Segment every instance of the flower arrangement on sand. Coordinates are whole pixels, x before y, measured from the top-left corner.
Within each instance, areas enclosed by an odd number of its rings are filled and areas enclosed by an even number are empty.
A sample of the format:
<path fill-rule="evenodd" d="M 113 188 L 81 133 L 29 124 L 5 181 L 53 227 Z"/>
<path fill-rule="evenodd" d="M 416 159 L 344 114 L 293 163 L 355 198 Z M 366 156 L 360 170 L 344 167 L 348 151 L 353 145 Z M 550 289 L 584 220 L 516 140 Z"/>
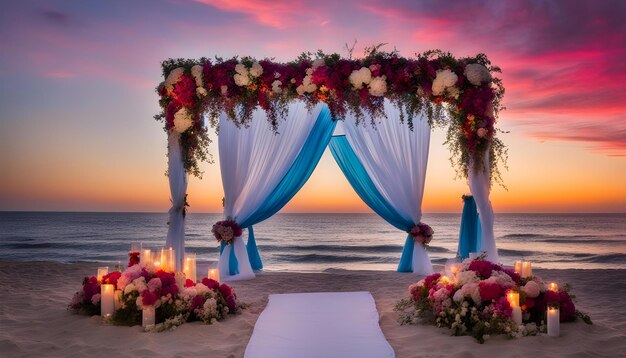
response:
<path fill-rule="evenodd" d="M 155 269 L 154 265 L 141 263 L 132 266 L 123 272 L 113 272 L 103 277 L 101 281 L 94 277 L 86 277 L 83 282 L 82 290 L 75 293 L 69 306 L 71 310 L 89 315 L 100 315 L 100 293 L 102 284 L 112 284 L 119 292 L 119 304 L 111 318 L 112 324 L 127 325 L 138 325 L 142 323 L 142 310 L 147 307 L 155 307 L 157 325 L 152 329 L 158 331 L 168 329 L 190 321 L 200 321 L 209 324 L 225 319 L 228 315 L 240 313 L 246 305 L 239 302 L 233 288 L 224 283 L 220 283 L 212 279 L 204 278 L 198 283 L 186 278 L 182 272 L 167 272 Z"/>
<path fill-rule="evenodd" d="M 580 318 L 591 325 L 589 316 L 577 310 L 573 301 L 574 297 L 569 294 L 570 287 L 566 285 L 563 290 L 551 291 L 539 276 L 523 278 L 512 269 L 484 260 L 482 257 L 474 260 L 469 259 L 460 264 L 456 264 L 449 276 L 435 273 L 409 286 L 409 297 L 401 300 L 397 303 L 395 309 L 399 314 L 399 323 L 404 324 L 416 324 L 420 322 L 427 322 L 450 329 L 453 335 L 471 335 L 482 343 L 492 335 L 502 334 L 512 338 L 526 335 L 535 335 L 546 331 L 546 309 L 548 305 L 558 305 L 560 309 L 560 322 L 570 322 Z M 523 323 L 517 326 L 512 316 L 512 305 L 507 297 L 510 292 L 519 292 L 519 305 L 522 311 Z"/>

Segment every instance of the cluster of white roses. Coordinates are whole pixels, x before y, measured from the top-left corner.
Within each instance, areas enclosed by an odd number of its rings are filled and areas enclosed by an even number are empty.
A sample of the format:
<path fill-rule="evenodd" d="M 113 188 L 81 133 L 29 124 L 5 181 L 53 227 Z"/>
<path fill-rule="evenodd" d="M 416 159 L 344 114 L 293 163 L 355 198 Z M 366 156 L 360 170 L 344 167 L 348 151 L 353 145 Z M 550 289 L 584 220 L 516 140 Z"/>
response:
<path fill-rule="evenodd" d="M 490 82 L 492 78 L 490 73 L 488 69 L 484 66 L 480 64 L 468 64 L 465 69 L 464 73 L 469 82 L 476 86 L 479 86 L 484 83 Z"/>
<path fill-rule="evenodd" d="M 384 95 L 387 91 L 386 75 L 371 78 L 372 76 L 372 68 L 377 65 L 373 65 L 369 67 L 363 67 L 358 70 L 353 70 L 349 77 L 349 81 L 356 90 L 360 90 L 366 86 L 370 89 L 369 90 L 370 95 L 379 97 Z"/>
<path fill-rule="evenodd" d="M 193 125 L 193 119 L 191 114 L 186 107 L 182 106 L 174 115 L 174 131 L 179 134 L 183 133 Z M 191 69 L 191 73 L 194 79 L 196 86 L 196 95 L 200 98 L 206 96 L 208 93 L 203 84 L 203 67 L 200 65 L 194 65 Z M 183 67 L 178 67 L 169 73 L 164 83 L 165 88 L 169 91 L 172 91 L 175 84 L 179 82 L 185 71 Z"/>
<path fill-rule="evenodd" d="M 234 75 L 234 79 L 235 83 L 239 86 L 247 86 L 251 84 L 253 80 L 257 78 L 263 74 L 263 68 L 259 63 L 255 61 L 249 69 L 245 64 L 241 63 L 237 64 L 235 68 L 236 73 Z"/>
<path fill-rule="evenodd" d="M 312 64 L 311 68 L 306 69 L 306 74 L 303 80 L 302 84 L 296 87 L 296 91 L 298 95 L 302 95 L 305 93 L 314 93 L 317 89 L 317 85 L 312 82 L 312 75 L 315 70 L 316 69 L 321 66 L 324 65 L 324 61 L 321 59 L 316 59 Z"/>
<path fill-rule="evenodd" d="M 459 97 L 460 92 L 456 85 L 457 80 L 458 82 L 458 77 L 455 73 L 448 69 L 443 70 L 438 70 L 435 78 L 432 84 L 432 91 L 433 95 L 437 96 L 446 95 L 455 99 Z"/>

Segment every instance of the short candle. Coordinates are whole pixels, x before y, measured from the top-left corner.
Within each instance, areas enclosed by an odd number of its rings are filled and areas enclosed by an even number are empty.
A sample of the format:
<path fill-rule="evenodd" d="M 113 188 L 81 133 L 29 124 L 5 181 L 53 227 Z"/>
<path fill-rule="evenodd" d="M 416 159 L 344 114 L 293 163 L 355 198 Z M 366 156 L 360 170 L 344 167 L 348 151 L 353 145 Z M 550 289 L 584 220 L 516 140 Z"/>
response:
<path fill-rule="evenodd" d="M 208 278 L 219 282 L 220 278 L 219 275 L 220 277 L 219 269 L 209 269 L 208 272 Z"/>
<path fill-rule="evenodd" d="M 547 332 L 549 336 L 558 337 L 560 334 L 560 312 L 558 307 L 548 307 L 547 314 Z"/>
<path fill-rule="evenodd" d="M 99 267 L 97 270 L 97 278 L 98 282 L 101 282 L 103 277 L 104 276 L 108 274 L 108 267 Z"/>
<path fill-rule="evenodd" d="M 184 269 L 184 271 L 186 278 L 191 280 L 194 282 L 198 281 L 197 280 L 197 276 L 196 272 L 197 268 L 196 261 L 196 254 L 194 253 L 187 253 L 189 254 L 185 254 Z"/>
<path fill-rule="evenodd" d="M 143 252 L 140 258 L 141 263 L 150 264 L 152 263 L 152 254 L 151 249 L 143 249 Z"/>
<path fill-rule="evenodd" d="M 522 275 L 521 273 L 522 278 L 527 278 L 532 276 L 532 266 L 531 262 L 525 261 L 522 264 Z"/>
<path fill-rule="evenodd" d="M 144 328 L 148 328 L 154 326 L 155 324 L 155 308 L 154 306 L 150 306 L 148 307 L 144 307 L 142 313 L 142 325 Z"/>
<path fill-rule="evenodd" d="M 522 271 L 522 261 L 516 261 L 515 263 L 514 270 L 516 273 L 521 275 Z"/>
<path fill-rule="evenodd" d="M 114 305 L 114 295 L 115 289 L 113 284 L 101 284 L 101 317 L 109 317 L 113 315 L 115 303 Z"/>

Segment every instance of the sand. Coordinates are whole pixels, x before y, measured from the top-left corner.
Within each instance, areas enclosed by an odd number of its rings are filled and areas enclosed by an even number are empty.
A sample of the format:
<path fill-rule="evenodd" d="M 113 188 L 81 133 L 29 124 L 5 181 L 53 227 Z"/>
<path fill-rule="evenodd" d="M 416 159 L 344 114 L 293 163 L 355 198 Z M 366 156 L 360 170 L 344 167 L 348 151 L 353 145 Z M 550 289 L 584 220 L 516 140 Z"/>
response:
<path fill-rule="evenodd" d="M 252 305 L 244 313 L 210 326 L 197 323 L 188 323 L 172 331 L 160 333 L 144 333 L 140 327 L 123 327 L 104 325 L 98 317 L 88 317 L 74 314 L 66 310 L 73 293 L 80 288 L 82 277 L 96 273 L 97 264 L 67 264 L 48 262 L 22 262 L 0 261 L 0 357 L 38 356 L 79 357 L 242 357 L 256 321 L 267 302 L 268 294 L 277 293 L 335 291 L 370 291 L 376 300 L 382 330 L 398 357 L 626 357 L 626 270 L 534 270 L 538 274 L 548 280 L 573 284 L 578 308 L 589 313 L 594 321 L 592 326 L 579 322 L 561 325 L 561 337 L 538 336 L 510 340 L 503 337 L 495 337 L 480 345 L 472 337 L 451 337 L 447 330 L 428 325 L 400 326 L 392 307 L 398 299 L 405 297 L 407 286 L 421 277 L 393 272 L 332 270 L 316 273 L 292 272 L 262 272 L 255 280 L 232 283 L 241 300 Z"/>

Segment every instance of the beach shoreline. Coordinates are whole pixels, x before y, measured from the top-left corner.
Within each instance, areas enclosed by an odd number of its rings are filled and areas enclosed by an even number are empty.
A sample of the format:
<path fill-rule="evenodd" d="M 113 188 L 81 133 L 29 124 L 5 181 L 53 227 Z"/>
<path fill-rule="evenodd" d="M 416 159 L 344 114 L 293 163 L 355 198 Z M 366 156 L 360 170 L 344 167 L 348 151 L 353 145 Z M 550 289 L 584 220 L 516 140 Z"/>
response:
<path fill-rule="evenodd" d="M 372 293 L 379 313 L 381 329 L 398 357 L 441 357 L 522 356 L 617 357 L 626 355 L 626 316 L 623 301 L 626 296 L 626 270 L 539 269 L 534 272 L 546 280 L 572 284 L 577 308 L 589 314 L 595 323 L 591 326 L 579 322 L 562 324 L 560 338 L 541 336 L 509 340 L 503 337 L 494 337 L 481 346 L 471 337 L 452 337 L 447 330 L 428 325 L 400 326 L 393 308 L 398 300 L 407 296 L 407 286 L 422 277 L 413 274 L 390 271 L 358 271 L 331 269 L 320 272 L 277 271 L 273 270 L 258 273 L 256 280 L 232 282 L 240 300 L 251 305 L 243 313 L 209 326 L 194 322 L 164 333 L 144 333 L 140 327 L 122 327 L 103 324 L 99 317 L 90 317 L 74 314 L 66 309 L 74 292 L 80 289 L 83 277 L 95 274 L 98 263 L 29 262 L 0 260 L 0 314 L 0 351 L 6 357 L 33 356 L 147 356 L 162 357 L 183 356 L 242 357 L 258 316 L 263 310 L 270 294 L 303 292 L 368 291 Z"/>

